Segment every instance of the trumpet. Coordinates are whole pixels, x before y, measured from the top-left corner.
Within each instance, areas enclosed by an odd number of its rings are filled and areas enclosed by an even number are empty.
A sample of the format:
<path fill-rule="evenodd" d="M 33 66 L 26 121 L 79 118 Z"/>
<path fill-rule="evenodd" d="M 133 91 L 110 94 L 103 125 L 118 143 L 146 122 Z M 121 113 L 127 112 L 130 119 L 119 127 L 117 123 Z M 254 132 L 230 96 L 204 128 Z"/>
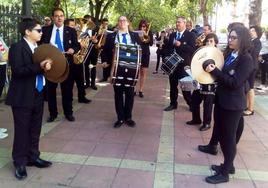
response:
<path fill-rule="evenodd" d="M 149 43 L 150 42 L 150 38 L 149 33 L 151 26 L 151 22 L 150 22 L 147 30 L 145 31 L 147 32 L 144 32 L 142 40 L 144 43 Z"/>
<path fill-rule="evenodd" d="M 205 33 L 202 33 L 201 35 L 196 38 L 195 45 L 198 47 L 200 47 L 204 45 L 205 44 L 203 44 L 206 37 Z"/>

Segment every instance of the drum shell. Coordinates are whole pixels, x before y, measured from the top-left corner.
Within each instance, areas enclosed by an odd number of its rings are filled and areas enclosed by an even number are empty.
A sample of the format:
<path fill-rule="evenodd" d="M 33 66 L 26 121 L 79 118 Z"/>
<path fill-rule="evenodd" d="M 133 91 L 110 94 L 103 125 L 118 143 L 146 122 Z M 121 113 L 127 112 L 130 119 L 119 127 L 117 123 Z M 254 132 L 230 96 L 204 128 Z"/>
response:
<path fill-rule="evenodd" d="M 173 53 L 169 56 L 165 57 L 161 66 L 161 70 L 163 70 L 167 75 L 171 75 L 176 69 L 180 63 L 183 63 L 184 59 L 179 56 L 175 51 L 174 53 Z"/>
<path fill-rule="evenodd" d="M 113 76 L 113 84 L 118 86 L 122 85 L 127 86 L 131 86 L 131 87 L 135 86 L 138 80 L 140 65 L 140 57 L 141 53 L 140 48 L 139 46 L 131 45 L 118 44 L 116 45 L 115 54 L 115 68 Z"/>

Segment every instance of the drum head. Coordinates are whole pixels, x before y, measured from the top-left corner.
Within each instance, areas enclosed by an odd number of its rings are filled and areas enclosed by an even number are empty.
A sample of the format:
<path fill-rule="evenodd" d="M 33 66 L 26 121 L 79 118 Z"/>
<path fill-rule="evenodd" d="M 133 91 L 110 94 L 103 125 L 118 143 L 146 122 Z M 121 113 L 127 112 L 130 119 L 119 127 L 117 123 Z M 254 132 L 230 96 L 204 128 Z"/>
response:
<path fill-rule="evenodd" d="M 53 63 L 50 70 L 44 73 L 44 76 L 50 81 L 58 83 L 57 82 L 57 80 L 61 78 L 62 76 L 66 71 L 66 67 L 67 65 L 65 56 L 59 51 L 56 47 L 49 44 L 43 44 L 38 47 L 35 50 L 33 54 L 33 59 L 34 63 L 39 63 L 44 60 L 48 58 L 52 59 Z"/>
<path fill-rule="evenodd" d="M 199 48 L 195 53 L 192 59 L 191 64 L 191 69 L 193 77 L 196 80 L 200 83 L 203 84 L 210 84 L 214 82 L 215 80 L 216 79 L 212 77 L 211 74 L 206 72 L 203 68 L 203 64 L 206 60 L 211 59 L 215 61 L 215 64 L 217 68 L 221 70 L 224 64 L 224 58 L 222 53 L 218 48 L 214 47 L 204 46 L 206 47 Z"/>

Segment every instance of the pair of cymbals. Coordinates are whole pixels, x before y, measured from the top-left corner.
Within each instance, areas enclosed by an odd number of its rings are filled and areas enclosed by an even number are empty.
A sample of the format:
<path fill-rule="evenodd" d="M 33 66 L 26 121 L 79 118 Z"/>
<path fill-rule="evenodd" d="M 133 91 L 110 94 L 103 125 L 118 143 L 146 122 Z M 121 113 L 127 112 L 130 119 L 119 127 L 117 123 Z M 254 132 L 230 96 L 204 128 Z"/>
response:
<path fill-rule="evenodd" d="M 221 70 L 222 69 L 224 64 L 224 60 L 223 53 L 217 48 L 215 47 L 205 46 L 200 48 L 195 52 L 195 53 L 192 59 L 191 64 L 191 71 L 194 79 L 198 81 L 199 83 L 204 84 L 209 84 L 214 83 L 215 79 L 210 73 L 206 72 L 203 68 L 203 64 L 209 61 L 214 61 L 217 68 Z"/>
<path fill-rule="evenodd" d="M 33 54 L 33 59 L 34 63 L 39 63 L 48 58 L 52 59 L 53 63 L 50 70 L 45 72 L 44 75 L 46 78 L 48 80 L 55 83 L 60 83 L 67 79 L 67 78 L 69 74 L 69 66 L 65 57 L 61 51 L 59 49 L 52 45 L 48 44 L 43 44 L 38 47 L 35 50 Z"/>

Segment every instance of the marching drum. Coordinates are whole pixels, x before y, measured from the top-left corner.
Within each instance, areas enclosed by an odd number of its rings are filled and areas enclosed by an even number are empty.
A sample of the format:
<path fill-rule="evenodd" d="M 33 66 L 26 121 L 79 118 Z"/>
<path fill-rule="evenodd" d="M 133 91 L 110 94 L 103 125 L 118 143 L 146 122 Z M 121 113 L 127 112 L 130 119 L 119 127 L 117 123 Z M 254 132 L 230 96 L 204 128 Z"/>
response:
<path fill-rule="evenodd" d="M 190 91 L 194 90 L 193 80 L 191 76 L 187 76 L 181 79 L 179 79 L 180 86 L 183 92 L 184 91 Z"/>
<path fill-rule="evenodd" d="M 206 95 L 215 95 L 216 88 L 216 84 L 200 84 L 200 93 Z"/>
<path fill-rule="evenodd" d="M 114 85 L 119 86 L 123 85 L 127 87 L 134 86 L 135 86 L 138 80 L 141 58 L 141 50 L 139 45 L 134 45 L 116 44 L 115 51 L 115 67 L 113 75 L 113 83 Z"/>
<path fill-rule="evenodd" d="M 174 52 L 169 56 L 165 57 L 161 66 L 161 70 L 162 70 L 168 75 L 172 74 L 175 70 L 177 66 L 181 63 L 183 63 L 184 59 L 181 57 L 175 52 Z"/>

